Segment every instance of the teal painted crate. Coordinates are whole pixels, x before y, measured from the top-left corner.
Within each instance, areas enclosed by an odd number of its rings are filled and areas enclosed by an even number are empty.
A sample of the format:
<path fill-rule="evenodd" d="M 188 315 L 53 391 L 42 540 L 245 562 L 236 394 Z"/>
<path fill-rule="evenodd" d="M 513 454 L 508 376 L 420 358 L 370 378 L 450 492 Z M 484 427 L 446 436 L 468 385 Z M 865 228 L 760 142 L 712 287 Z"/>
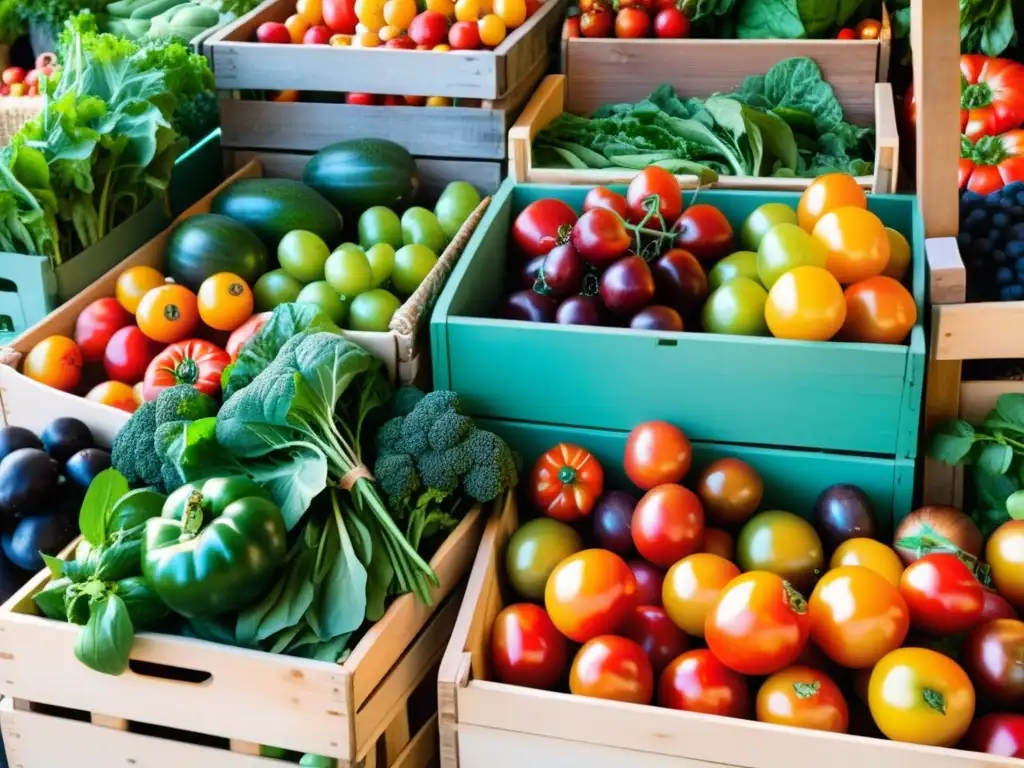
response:
<path fill-rule="evenodd" d="M 727 457 L 742 459 L 756 470 L 764 482 L 764 496 L 760 509 L 781 509 L 809 518 L 815 501 L 824 489 L 837 483 L 850 483 L 862 488 L 874 504 L 883 537 L 891 535 L 896 524 L 911 511 L 915 462 L 911 459 L 900 459 L 696 442 L 693 446 L 695 463 L 683 483 L 692 487 L 701 470 L 716 459 Z M 499 434 L 523 457 L 525 474 L 541 454 L 560 442 L 570 442 L 585 448 L 595 455 L 605 470 L 607 487 L 636 491 L 626 477 L 622 468 L 624 450 L 628 433 L 485 419 L 479 419 L 478 425 Z"/>
<path fill-rule="evenodd" d="M 221 144 L 221 132 L 219 128 L 185 151 L 177 160 L 170 186 L 170 199 L 172 216 L 177 217 L 210 191 L 223 182 L 225 178 Z"/>
<path fill-rule="evenodd" d="M 649 333 L 626 329 L 536 324 L 496 319 L 507 291 L 505 281 L 509 230 L 515 215 L 532 201 L 555 196 L 580 209 L 588 187 L 517 184 L 508 179 L 502 186 L 439 299 L 430 322 L 434 386 L 459 391 L 473 416 L 600 429 L 628 430 L 641 421 L 656 418 L 677 423 L 693 440 L 840 451 L 900 458 L 916 457 L 926 347 L 924 331 L 924 236 L 915 196 L 869 195 L 870 209 L 911 240 L 913 249 L 912 283 L 919 319 L 907 346 L 793 341 L 696 333 Z M 732 191 L 701 191 L 701 201 L 721 208 L 736 228 L 756 207 L 770 201 L 797 205 L 799 194 Z"/>

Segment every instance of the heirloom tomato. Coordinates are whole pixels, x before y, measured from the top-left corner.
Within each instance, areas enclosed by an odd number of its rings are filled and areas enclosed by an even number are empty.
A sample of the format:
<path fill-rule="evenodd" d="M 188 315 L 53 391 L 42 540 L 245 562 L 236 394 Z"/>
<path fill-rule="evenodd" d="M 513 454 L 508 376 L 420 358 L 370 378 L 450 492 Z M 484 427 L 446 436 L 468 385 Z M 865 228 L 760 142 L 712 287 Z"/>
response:
<path fill-rule="evenodd" d="M 703 638 L 707 616 L 724 588 L 742 572 L 733 562 L 713 554 L 697 553 L 684 558 L 670 567 L 662 585 L 661 602 L 672 621 L 688 635 Z"/>
<path fill-rule="evenodd" d="M 898 554 L 888 546 L 876 540 L 867 538 L 853 538 L 842 542 L 833 553 L 829 568 L 834 569 L 844 566 L 862 566 L 880 575 L 898 590 L 904 568 L 903 563 Z"/>
<path fill-rule="evenodd" d="M 554 568 L 546 583 L 544 597 L 545 606 L 553 623 L 563 635 L 576 642 L 583 643 L 597 636 L 618 631 L 629 617 L 636 606 L 637 582 L 631 570 L 622 558 L 606 550 L 590 549 L 569 556 Z"/>
<path fill-rule="evenodd" d="M 949 635 L 968 630 L 977 625 L 984 607 L 984 589 L 970 569 L 956 554 L 941 552 L 927 555 L 907 566 L 902 576 L 900 590 L 909 608 L 911 621 L 915 628 L 937 635 Z"/>
<path fill-rule="evenodd" d="M 654 675 L 649 659 L 643 648 L 631 640 L 613 635 L 604 635 L 588 640 L 577 653 L 571 667 L 569 686 L 571 693 L 575 695 L 648 705 L 653 697 Z"/>
<path fill-rule="evenodd" d="M 834 681 L 821 671 L 805 666 L 791 666 L 772 675 L 761 685 L 756 698 L 756 716 L 758 721 L 787 726 L 840 733 L 846 733 L 849 725 L 849 710 L 844 696 Z"/>
<path fill-rule="evenodd" d="M 133 324 L 134 317 L 114 298 L 102 298 L 91 303 L 79 314 L 76 321 L 74 334 L 75 340 L 82 352 L 84 361 L 88 363 L 101 361 L 108 342 L 117 330 Z"/>
<path fill-rule="evenodd" d="M 736 526 L 745 523 L 754 514 L 761 501 L 763 490 L 762 480 L 754 469 L 741 460 L 729 457 L 717 460 L 708 466 L 701 475 L 696 486 L 696 491 L 703 505 L 708 522 L 726 527 Z"/>
<path fill-rule="evenodd" d="M 992 581 L 997 591 L 1017 609 L 1024 611 L 1024 520 L 1009 520 L 1001 525 L 989 538 L 985 549 L 986 560 L 991 570 Z"/>
<path fill-rule="evenodd" d="M 966 189 L 982 195 L 987 195 L 1011 183 L 1024 180 L 1024 129 L 1015 129 L 997 136 L 983 136 L 973 145 L 963 136 L 961 140 L 961 157 L 959 161 L 958 182 L 960 190 Z"/>
<path fill-rule="evenodd" d="M 816 531 L 808 521 L 789 512 L 774 510 L 759 513 L 749 520 L 740 531 L 736 543 L 737 563 L 743 571 L 765 571 L 778 575 L 802 593 L 808 594 L 824 569 L 825 557 L 822 543 Z"/>
<path fill-rule="evenodd" d="M 584 449 L 568 443 L 560 443 L 540 457 L 534 466 L 531 477 L 531 496 L 537 510 L 564 522 L 573 522 L 588 516 L 603 492 L 604 474 L 602 467 L 594 456 Z"/>
<path fill-rule="evenodd" d="M 111 338 L 106 347 L 104 354 L 104 367 L 109 378 L 132 385 L 141 382 L 150 363 L 161 350 L 161 346 L 149 338 L 137 326 L 128 326 L 117 331 Z"/>
<path fill-rule="evenodd" d="M 702 543 L 704 527 L 704 514 L 699 500 L 695 494 L 683 486 L 669 483 L 654 488 L 646 493 L 636 505 L 631 523 L 631 531 L 633 542 L 640 555 L 657 566 L 667 568 L 681 559 L 698 551 Z"/>
<path fill-rule="evenodd" d="M 62 391 L 69 392 L 75 389 L 81 381 L 84 361 L 81 349 L 71 338 L 55 335 L 46 338 L 34 345 L 25 357 L 22 367 L 23 374 L 33 380 Z"/>
<path fill-rule="evenodd" d="M 567 241 L 573 226 L 579 217 L 567 203 L 557 199 L 543 199 L 530 203 L 516 218 L 513 225 L 513 236 L 517 245 L 524 255 L 531 257 L 545 255 L 558 243 Z"/>
<path fill-rule="evenodd" d="M 683 210 L 682 193 L 678 182 L 670 172 L 658 166 L 648 166 L 633 178 L 627 189 L 626 198 L 628 219 L 634 224 L 639 223 L 648 216 L 651 211 L 659 215 L 666 229 L 679 217 Z M 648 228 L 657 229 L 657 219 L 648 222 Z M 657 197 L 656 201 L 644 202 Z"/>
<path fill-rule="evenodd" d="M 972 142 L 984 136 L 997 135 L 1024 124 L 1024 65 L 1006 58 L 996 58 L 978 54 L 965 54 L 960 57 L 960 69 L 962 77 L 960 122 L 962 131 Z"/>
<path fill-rule="evenodd" d="M 1024 622 L 1016 619 L 995 619 L 974 629 L 967 635 L 960 658 L 966 671 L 980 691 L 990 698 L 1012 710 L 1024 708 Z"/>
<path fill-rule="evenodd" d="M 844 292 L 846 307 L 846 317 L 838 337 L 847 341 L 867 343 L 900 344 L 906 339 L 917 320 L 916 304 L 911 293 L 895 279 L 880 275 L 850 285 Z"/>
<path fill-rule="evenodd" d="M 799 226 L 808 232 L 812 232 L 820 219 L 829 212 L 848 206 L 867 209 L 867 198 L 864 191 L 852 176 L 844 173 L 830 173 L 817 177 L 803 193 L 799 202 L 797 212 Z"/>
<path fill-rule="evenodd" d="M 1024 714 L 996 714 L 987 715 L 975 721 L 969 731 L 964 745 L 967 749 L 1008 758 L 1024 758 Z"/>
<path fill-rule="evenodd" d="M 663 421 L 651 421 L 640 424 L 631 431 L 626 443 L 624 465 L 627 476 L 634 485 L 643 490 L 649 490 L 661 484 L 681 482 L 689 470 L 692 459 L 692 447 L 690 441 L 678 427 Z"/>
<path fill-rule="evenodd" d="M 169 345 L 165 350 L 152 360 L 145 373 L 143 390 L 146 401 L 154 400 L 162 390 L 182 384 L 189 384 L 199 391 L 212 397 L 218 397 L 221 391 L 221 379 L 223 371 L 232 362 L 225 351 L 208 341 L 193 339 Z"/>
<path fill-rule="evenodd" d="M 648 656 L 655 675 L 659 675 L 668 663 L 687 650 L 689 643 L 686 635 L 669 617 L 665 610 L 661 607 L 649 605 L 640 605 L 635 608 L 633 613 L 626 622 L 621 630 L 621 634 L 640 645 Z"/>
<path fill-rule="evenodd" d="M 729 717 L 746 718 L 750 709 L 750 693 L 746 682 L 743 677 L 727 667 L 708 649 L 699 649 L 684 653 L 669 664 L 660 676 L 658 703 L 665 708 Z"/>
<path fill-rule="evenodd" d="M 491 656 L 498 680 L 505 683 L 534 688 L 549 689 L 555 687 L 562 680 L 568 660 L 568 643 L 555 627 L 544 609 L 537 605 L 524 603 L 511 605 L 503 609 L 495 619 L 491 636 Z"/>

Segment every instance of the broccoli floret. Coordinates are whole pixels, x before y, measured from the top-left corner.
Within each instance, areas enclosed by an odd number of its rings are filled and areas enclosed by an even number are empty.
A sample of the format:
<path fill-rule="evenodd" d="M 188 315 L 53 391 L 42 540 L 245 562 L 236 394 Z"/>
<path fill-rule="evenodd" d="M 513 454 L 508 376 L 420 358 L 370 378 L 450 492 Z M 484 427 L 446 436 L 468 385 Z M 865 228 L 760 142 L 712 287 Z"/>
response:
<path fill-rule="evenodd" d="M 421 483 L 413 458 L 407 454 L 398 454 L 380 456 L 375 463 L 374 471 L 378 484 L 391 497 L 408 498 L 419 491 Z"/>
<path fill-rule="evenodd" d="M 452 411 L 442 415 L 431 427 L 428 433 L 428 440 L 431 448 L 435 450 L 444 450 L 452 448 L 463 442 L 468 436 L 473 428 L 473 423 L 470 418 Z"/>
<path fill-rule="evenodd" d="M 409 415 L 404 418 L 402 428 L 402 445 L 405 452 L 418 456 L 431 448 L 429 437 L 430 430 L 441 418 L 461 413 L 459 397 L 456 393 L 448 391 L 435 391 L 424 396 Z"/>
<path fill-rule="evenodd" d="M 146 401 L 136 410 L 115 437 L 112 444 L 111 457 L 112 467 L 119 471 L 132 485 L 148 485 L 161 487 L 162 478 L 161 459 L 156 451 L 154 443 L 157 421 L 156 416 L 157 406 L 155 401 Z"/>
<path fill-rule="evenodd" d="M 405 453 L 402 449 L 401 443 L 402 437 L 402 427 L 404 419 L 400 417 L 396 417 L 389 420 L 382 425 L 378 431 L 376 437 L 376 446 L 379 457 Z"/>
<path fill-rule="evenodd" d="M 398 389 L 395 393 L 391 405 L 392 413 L 396 416 L 402 417 L 409 415 L 424 397 L 426 394 L 416 387 L 406 386 Z"/>
<path fill-rule="evenodd" d="M 473 466 L 463 477 L 463 486 L 466 494 L 480 502 L 490 502 L 518 483 L 518 471 L 515 455 L 504 441 L 493 433 L 475 428 L 464 444 L 473 461 Z"/>
<path fill-rule="evenodd" d="M 465 466 L 465 459 L 468 455 L 462 445 L 450 449 L 424 452 L 419 458 L 417 464 L 421 479 L 426 487 L 446 492 L 453 492 L 458 486 L 461 474 L 457 471 L 460 459 Z"/>
<path fill-rule="evenodd" d="M 190 385 L 184 384 L 162 390 L 156 399 L 156 424 L 161 425 L 169 422 L 180 421 L 192 421 L 217 415 L 218 404 L 212 397 L 200 392 Z"/>

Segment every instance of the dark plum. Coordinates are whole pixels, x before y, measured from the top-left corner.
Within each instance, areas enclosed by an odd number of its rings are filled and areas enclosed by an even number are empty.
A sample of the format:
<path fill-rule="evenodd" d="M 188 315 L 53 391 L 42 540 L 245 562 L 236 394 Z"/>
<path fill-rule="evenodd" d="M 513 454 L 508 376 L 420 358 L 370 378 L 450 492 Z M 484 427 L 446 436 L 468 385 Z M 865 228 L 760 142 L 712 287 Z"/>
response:
<path fill-rule="evenodd" d="M 576 295 L 566 299 L 559 305 L 555 319 L 557 323 L 571 325 L 585 325 L 596 326 L 602 324 L 602 304 L 600 299 L 595 296 Z"/>
<path fill-rule="evenodd" d="M 14 426 L 7 426 L 0 429 L 0 461 L 14 451 L 23 448 L 33 448 L 42 450 L 44 447 L 42 442 L 36 434 L 26 428 Z"/>
<path fill-rule="evenodd" d="M 4 554 L 12 563 L 21 569 L 34 572 L 40 570 L 45 566 L 39 553 L 55 556 L 74 539 L 78 533 L 76 517 L 70 515 L 54 512 L 49 514 L 24 518 L 12 532 L 3 536 L 1 541 Z"/>
<path fill-rule="evenodd" d="M 583 259 L 599 267 L 605 267 L 625 255 L 632 244 L 632 239 L 622 218 L 612 210 L 605 208 L 594 208 L 584 213 L 572 228 L 571 244 Z"/>
<path fill-rule="evenodd" d="M 637 582 L 637 604 L 662 606 L 662 589 L 665 573 L 660 569 L 644 560 L 630 560 L 628 564 Z"/>
<path fill-rule="evenodd" d="M 78 452 L 67 461 L 64 471 L 68 480 L 83 489 L 88 489 L 89 485 L 98 474 L 111 466 L 111 454 L 101 449 L 89 448 Z"/>
<path fill-rule="evenodd" d="M 630 327 L 639 330 L 683 332 L 684 328 L 683 319 L 677 311 L 669 307 L 661 305 L 654 305 L 646 308 L 637 313 L 630 321 Z"/>
<path fill-rule="evenodd" d="M 48 454 L 41 450 L 32 448 L 23 448 L 11 453 L 0 462 L 0 513 L 16 517 L 28 514 L 39 514 L 46 511 L 46 506 L 54 494 L 59 480 L 58 467 Z"/>
<path fill-rule="evenodd" d="M 825 489 L 817 499 L 813 512 L 812 521 L 827 550 L 832 551 L 844 541 L 854 538 L 878 538 L 877 519 L 873 505 L 862 489 L 851 484 L 837 484 Z"/>
<path fill-rule="evenodd" d="M 631 523 L 637 499 L 628 493 L 620 491 L 611 491 L 602 496 L 598 501 L 592 513 L 594 539 L 598 546 L 621 555 L 627 555 L 633 551 L 633 543 L 631 531 Z"/>
<path fill-rule="evenodd" d="M 63 417 L 50 422 L 42 431 L 40 437 L 47 453 L 60 464 L 64 464 L 69 458 L 81 450 L 95 446 L 94 439 L 88 427 L 78 419 Z"/>
<path fill-rule="evenodd" d="M 584 260 L 571 244 L 566 243 L 553 248 L 544 259 L 542 271 L 544 281 L 553 296 L 567 296 L 577 293 L 581 289 L 586 266 Z"/>
<path fill-rule="evenodd" d="M 508 297 L 505 309 L 505 318 L 512 320 L 518 320 L 530 322 L 553 322 L 558 304 L 556 300 L 551 297 L 540 294 L 531 289 L 517 292 Z"/>
<path fill-rule="evenodd" d="M 539 256 L 530 259 L 524 262 L 520 270 L 519 281 L 520 289 L 525 290 L 532 289 L 534 286 L 544 264 L 546 256 Z"/>
<path fill-rule="evenodd" d="M 655 283 L 650 268 L 645 260 L 639 256 L 633 255 L 621 259 L 612 264 L 600 277 L 600 296 L 606 307 L 614 313 L 632 315 L 650 304 L 655 294 Z"/>
<path fill-rule="evenodd" d="M 659 302 L 674 308 L 684 316 L 689 316 L 702 308 L 709 294 L 709 288 L 707 276 L 703 266 L 693 254 L 685 250 L 676 248 L 667 252 L 655 261 L 652 266 L 656 287 L 656 292 Z"/>

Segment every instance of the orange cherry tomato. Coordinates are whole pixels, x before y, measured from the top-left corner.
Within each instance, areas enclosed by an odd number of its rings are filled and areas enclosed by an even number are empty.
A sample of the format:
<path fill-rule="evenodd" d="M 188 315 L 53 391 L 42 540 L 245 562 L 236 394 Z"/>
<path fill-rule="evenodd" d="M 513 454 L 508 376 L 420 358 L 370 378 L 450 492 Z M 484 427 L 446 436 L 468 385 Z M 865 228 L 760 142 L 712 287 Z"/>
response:
<path fill-rule="evenodd" d="M 572 694 L 582 696 L 649 705 L 653 696 L 654 677 L 651 664 L 643 648 L 631 640 L 613 635 L 603 635 L 588 641 L 578 652 L 571 667 L 569 688 Z"/>
<path fill-rule="evenodd" d="M 583 448 L 567 443 L 560 443 L 539 458 L 533 468 L 530 488 L 533 502 L 538 510 L 555 519 L 565 522 L 574 522 L 590 515 L 592 509 L 603 492 L 604 482 L 604 472 L 596 458 Z"/>
<path fill-rule="evenodd" d="M 224 272 L 213 275 L 205 280 L 200 286 L 197 298 L 199 316 L 205 324 L 216 330 L 227 331 L 234 331 L 252 316 L 254 300 L 251 290 L 242 278 L 231 273 Z"/>
<path fill-rule="evenodd" d="M 855 31 L 858 39 L 865 40 L 875 40 L 879 38 L 881 34 L 882 28 L 881 22 L 875 19 L 865 19 L 857 24 Z"/>
<path fill-rule="evenodd" d="M 290 35 L 292 44 L 302 44 L 304 36 L 311 26 L 310 22 L 301 15 L 297 13 L 286 19 L 284 23 Z"/>
<path fill-rule="evenodd" d="M 637 603 L 637 581 L 628 565 L 620 556 L 606 550 L 590 549 L 571 555 L 556 566 L 549 576 L 545 587 L 544 602 L 549 615 L 556 628 L 572 641 L 583 643 L 600 635 L 617 632 L 630 616 Z"/>
<path fill-rule="evenodd" d="M 892 740 L 934 746 L 953 746 L 964 736 L 972 721 L 975 709 L 975 692 L 969 677 L 955 661 L 935 651 L 921 648 L 901 648 L 890 653 L 880 660 L 872 672 L 868 692 L 869 706 L 873 719 L 885 736 Z"/>
<path fill-rule="evenodd" d="M 850 206 L 867 209 L 867 198 L 865 193 L 852 176 L 842 173 L 830 173 L 819 177 L 812 182 L 803 193 L 798 205 L 798 224 L 809 233 L 813 231 L 820 218 L 829 212 L 843 207 Z"/>
<path fill-rule="evenodd" d="M 902 282 L 908 272 L 912 258 L 912 253 L 910 245 L 906 238 L 896 230 L 886 227 L 886 233 L 889 239 L 890 251 L 890 258 L 882 274 Z"/>
<path fill-rule="evenodd" d="M 827 251 L 826 269 L 834 275 L 839 282 L 845 285 L 879 275 L 887 266 L 890 256 L 889 238 L 881 221 L 875 214 L 862 208 L 847 206 L 824 214 L 816 224 L 812 236 L 826 247 Z"/>
<path fill-rule="evenodd" d="M 765 319 L 771 333 L 777 338 L 814 341 L 825 341 L 831 339 L 842 327 L 846 314 L 846 303 L 841 286 L 834 276 L 823 268 L 811 266 L 800 266 L 782 275 L 770 290 L 765 308 Z"/>
<path fill-rule="evenodd" d="M 862 566 L 842 566 L 827 572 L 818 583 L 809 601 L 809 611 L 812 641 L 831 659 L 844 667 L 859 669 L 871 667 L 889 652 L 901 646 L 909 631 L 910 615 L 907 605 L 899 590 L 882 576 Z"/>
<path fill-rule="evenodd" d="M 126 383 L 115 381 L 106 381 L 92 388 L 86 395 L 86 399 L 95 402 L 113 407 L 132 413 L 136 410 L 139 404 L 135 398 L 133 388 Z"/>
<path fill-rule="evenodd" d="M 761 502 L 763 490 L 762 480 L 754 469 L 741 460 L 729 457 L 717 460 L 707 467 L 701 475 L 696 486 L 696 491 L 704 507 L 708 522 L 725 527 L 742 525 L 754 514 Z"/>
<path fill-rule="evenodd" d="M 881 542 L 867 538 L 853 538 L 841 543 L 831 557 L 830 568 L 835 569 L 844 566 L 861 566 L 873 571 L 881 576 L 898 590 L 904 568 L 902 560 L 893 549 Z"/>
<path fill-rule="evenodd" d="M 188 338 L 198 326 L 199 318 L 196 295 L 185 286 L 174 284 L 167 284 L 149 291 L 139 304 L 136 314 L 136 318 L 139 329 L 152 340 L 168 344 Z"/>
<path fill-rule="evenodd" d="M 678 427 L 663 421 L 651 421 L 639 425 L 632 430 L 627 440 L 624 461 L 624 468 L 629 479 L 640 489 L 649 490 L 658 485 L 681 482 L 689 470 L 692 460 L 692 447 L 687 437 Z"/>
<path fill-rule="evenodd" d="M 698 497 L 688 489 L 680 485 L 668 483 L 658 486 L 647 492 L 636 505 L 630 525 L 634 545 L 641 556 L 655 565 L 666 568 L 687 556 L 699 551 L 702 542 L 704 529 L 704 513 Z"/>
<path fill-rule="evenodd" d="M 115 295 L 117 300 L 121 305 L 126 310 L 134 315 L 144 295 L 149 291 L 165 284 L 166 280 L 165 276 L 157 270 L 148 266 L 136 266 L 124 270 L 118 277 L 115 288 Z"/>
<path fill-rule="evenodd" d="M 991 536 L 986 546 L 986 559 L 991 569 L 992 580 L 999 593 L 1018 609 L 1024 611 L 1024 520 L 1011 520 L 1002 524 Z"/>
<path fill-rule="evenodd" d="M 725 587 L 707 615 L 705 626 L 705 638 L 709 649 L 728 667 L 742 674 L 755 676 L 768 675 L 794 663 L 801 655 L 809 639 L 810 626 L 806 599 L 777 575 L 762 571 L 754 571 L 736 577 Z"/>
<path fill-rule="evenodd" d="M 735 543 L 732 535 L 728 532 L 724 530 L 716 528 L 705 528 L 702 548 L 702 552 L 716 555 L 730 561 L 735 557 Z"/>
<path fill-rule="evenodd" d="M 81 381 L 84 360 L 82 351 L 73 340 L 64 336 L 56 335 L 45 338 L 34 346 L 25 357 L 22 370 L 25 376 L 55 389 L 67 392 L 74 390 Z"/>
<path fill-rule="evenodd" d="M 568 658 L 568 643 L 554 626 L 544 609 L 534 604 L 523 603 L 511 605 L 503 609 L 495 619 L 491 635 L 491 656 L 497 680 L 509 684 L 544 689 L 553 688 L 562 681 Z"/>
<path fill-rule="evenodd" d="M 867 343 L 898 344 L 903 343 L 917 320 L 917 310 L 913 295 L 900 283 L 891 277 L 877 276 L 850 285 L 844 292 L 846 307 L 846 318 L 839 335 L 843 340 Z"/>
<path fill-rule="evenodd" d="M 705 623 L 708 615 L 724 588 L 742 572 L 735 564 L 717 555 L 699 552 L 682 559 L 670 568 L 662 585 L 662 604 L 673 623 L 689 635 L 697 637 L 704 637 Z"/>
<path fill-rule="evenodd" d="M 746 718 L 750 709 L 750 695 L 747 683 L 743 677 L 727 667 L 708 649 L 699 649 L 684 653 L 669 664 L 660 676 L 659 685 L 659 704 L 663 707 L 684 711 L 738 718 Z"/>
<path fill-rule="evenodd" d="M 834 681 L 821 671 L 805 666 L 792 666 L 773 674 L 761 685 L 756 698 L 756 715 L 758 721 L 787 726 L 839 733 L 846 733 L 849 726 L 849 712 L 847 703 L 841 691 Z"/>

